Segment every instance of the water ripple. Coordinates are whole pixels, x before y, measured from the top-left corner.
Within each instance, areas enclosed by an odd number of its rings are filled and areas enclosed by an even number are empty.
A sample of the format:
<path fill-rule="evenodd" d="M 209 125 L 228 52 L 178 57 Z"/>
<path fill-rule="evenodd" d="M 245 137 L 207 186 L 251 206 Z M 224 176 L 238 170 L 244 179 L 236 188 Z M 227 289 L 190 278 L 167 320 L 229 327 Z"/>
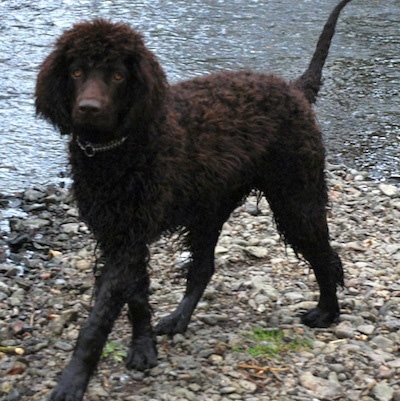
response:
<path fill-rule="evenodd" d="M 55 0 L 32 2 L 24 0 L 0 0 L 0 36 L 0 122 L 0 192 L 10 193 L 31 186 L 54 182 L 67 167 L 65 141 L 46 123 L 35 118 L 33 95 L 38 67 L 61 32 L 77 21 L 90 19 L 97 16 L 127 21 L 144 33 L 148 45 L 159 57 L 171 82 L 218 70 L 251 68 L 260 71 L 271 70 L 290 78 L 298 76 L 305 68 L 332 3 L 322 0 L 311 0 L 268 2 L 268 8 L 262 0 L 239 0 L 231 2 L 220 0 L 161 0 L 157 1 L 141 0 Z M 400 175 L 399 161 L 400 59 L 398 53 L 400 38 L 398 34 L 400 11 L 397 0 L 383 2 L 355 2 L 348 5 L 341 17 L 325 71 L 325 82 L 318 105 L 317 110 L 330 156 L 356 168 L 368 170 L 373 178 L 386 179 L 393 175 Z"/>

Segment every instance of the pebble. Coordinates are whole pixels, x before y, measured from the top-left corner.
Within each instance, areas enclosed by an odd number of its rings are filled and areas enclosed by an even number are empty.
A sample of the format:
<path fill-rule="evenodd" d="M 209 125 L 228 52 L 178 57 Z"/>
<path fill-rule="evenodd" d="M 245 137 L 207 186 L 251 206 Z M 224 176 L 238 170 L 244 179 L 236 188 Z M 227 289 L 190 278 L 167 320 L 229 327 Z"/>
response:
<path fill-rule="evenodd" d="M 335 329 L 335 333 L 337 337 L 341 339 L 346 338 L 353 338 L 355 333 L 355 329 L 350 322 L 346 321 L 343 321 L 338 324 Z"/>
<path fill-rule="evenodd" d="M 266 248 L 257 246 L 249 246 L 243 249 L 249 255 L 256 258 L 261 259 L 266 258 L 268 255 L 268 251 Z"/>
<path fill-rule="evenodd" d="M 29 230 L 36 230 L 42 228 L 42 227 L 50 225 L 50 221 L 46 219 L 40 218 L 31 218 L 33 219 L 29 219 L 22 222 L 22 229 Z"/>
<path fill-rule="evenodd" d="M 393 398 L 394 391 L 392 387 L 388 385 L 387 381 L 382 381 L 375 386 L 372 391 L 374 395 L 378 401 L 391 401 Z"/>
<path fill-rule="evenodd" d="M 399 196 L 400 193 L 397 187 L 393 185 L 383 184 L 384 183 L 380 184 L 379 183 L 378 189 L 385 195 L 391 197 L 395 197 Z"/>
<path fill-rule="evenodd" d="M 314 375 L 310 372 L 306 372 L 300 375 L 300 381 L 301 385 L 307 389 L 311 390 L 311 394 L 317 398 L 328 399 L 335 399 L 342 394 L 342 390 L 340 384 L 339 384 L 335 375 L 330 375 L 330 379 L 325 379 Z"/>
<path fill-rule="evenodd" d="M 73 350 L 73 345 L 69 343 L 61 341 L 56 341 L 54 344 L 54 348 L 57 349 L 68 352 Z"/>
<path fill-rule="evenodd" d="M 76 234 L 79 232 L 79 228 L 80 224 L 76 223 L 67 223 L 62 225 L 61 226 L 61 230 L 69 234 Z"/>
<path fill-rule="evenodd" d="M 375 345 L 380 349 L 391 352 L 390 351 L 393 349 L 394 344 L 392 340 L 382 335 L 380 335 L 371 339 L 371 343 Z"/>
<path fill-rule="evenodd" d="M 398 355 L 400 340 L 400 203 L 398 186 L 366 180 L 366 174 L 330 164 L 327 174 L 332 202 L 329 219 L 332 243 L 342 257 L 345 274 L 345 287 L 338 292 L 341 306 L 341 320 L 327 329 L 311 329 L 301 324 L 299 314 L 316 305 L 318 297 L 317 285 L 310 269 L 280 242 L 271 213 L 265 201 L 258 202 L 254 196 L 235 211 L 224 227 L 216 251 L 216 272 L 199 304 L 186 333 L 158 338 L 159 364 L 148 372 L 129 371 L 111 356 L 103 357 L 91 382 L 85 399 L 92 401 L 109 400 L 112 394 L 113 401 L 306 401 L 327 400 L 352 401 L 400 401 L 400 359 Z M 7 220 L 0 223 L 0 347 L 14 347 L 25 350 L 23 355 L 0 351 L 0 399 L 35 401 L 47 399 L 73 349 L 78 332 L 93 302 L 93 267 L 96 260 L 95 244 L 86 226 L 78 220 L 78 211 L 66 189 L 48 188 L 33 188 L 9 198 L 0 198 L 0 212 Z M 161 238 L 152 248 L 151 273 L 154 322 L 169 313 L 182 296 L 185 281 L 182 274 L 190 260 L 190 253 L 181 251 L 169 238 Z M 278 355 L 256 355 L 250 351 L 259 345 L 252 334 L 254 328 L 279 329 L 284 333 L 284 346 L 295 340 L 299 345 L 293 349 L 282 346 Z M 108 340 L 127 348 L 131 330 L 124 313 L 117 322 Z"/>
<path fill-rule="evenodd" d="M 237 384 L 244 390 L 246 394 L 252 394 L 256 392 L 257 390 L 257 385 L 253 382 L 246 380 L 239 380 Z"/>
<path fill-rule="evenodd" d="M 357 326 L 356 330 L 363 334 L 370 335 L 375 331 L 375 326 L 370 324 L 362 324 L 364 325 Z"/>

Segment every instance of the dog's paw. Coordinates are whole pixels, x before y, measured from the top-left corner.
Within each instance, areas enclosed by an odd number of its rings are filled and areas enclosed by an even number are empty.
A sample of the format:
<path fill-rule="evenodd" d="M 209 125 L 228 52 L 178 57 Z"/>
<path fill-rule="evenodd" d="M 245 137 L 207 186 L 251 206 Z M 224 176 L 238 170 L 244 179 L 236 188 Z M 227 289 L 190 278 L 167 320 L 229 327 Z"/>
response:
<path fill-rule="evenodd" d="M 85 390 L 85 388 L 81 388 L 78 386 L 72 384 L 68 385 L 59 384 L 54 390 L 51 395 L 49 399 L 49 401 L 81 401 L 83 398 Z"/>
<path fill-rule="evenodd" d="M 155 326 L 155 331 L 157 335 L 171 335 L 180 334 L 184 333 L 187 329 L 189 322 L 181 318 L 180 314 L 173 313 L 161 319 L 159 323 Z"/>
<path fill-rule="evenodd" d="M 126 360 L 126 367 L 129 369 L 135 369 L 141 371 L 152 368 L 157 365 L 157 350 L 155 341 L 153 338 L 143 337 L 134 340 L 131 345 L 128 356 Z"/>
<path fill-rule="evenodd" d="M 89 379 L 90 375 L 88 371 L 82 368 L 80 363 L 75 363 L 71 360 L 70 364 L 63 372 L 56 387 L 53 391 L 48 401 L 80 401 L 83 399 L 84 395 Z"/>
<path fill-rule="evenodd" d="M 309 327 L 314 328 L 324 328 L 328 327 L 333 323 L 338 321 L 339 317 L 339 312 L 330 312 L 317 307 L 312 309 L 311 309 L 302 315 L 301 319 L 303 323 Z"/>

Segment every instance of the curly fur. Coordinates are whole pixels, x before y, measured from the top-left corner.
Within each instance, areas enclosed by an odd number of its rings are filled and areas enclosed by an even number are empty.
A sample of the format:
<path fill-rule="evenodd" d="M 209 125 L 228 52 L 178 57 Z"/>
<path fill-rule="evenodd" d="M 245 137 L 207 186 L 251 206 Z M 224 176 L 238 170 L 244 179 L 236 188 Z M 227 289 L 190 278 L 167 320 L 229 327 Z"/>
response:
<path fill-rule="evenodd" d="M 127 362 L 128 367 L 143 370 L 156 365 L 157 355 L 154 334 L 172 334 L 185 331 L 195 308 L 214 271 L 214 250 L 223 223 L 252 189 L 258 189 L 270 203 L 279 231 L 286 242 L 309 262 L 315 273 L 320 289 L 319 304 L 303 316 L 303 322 L 312 327 L 325 327 L 338 318 L 339 308 L 336 293 L 336 284 L 344 284 L 340 259 L 330 246 L 326 215 L 327 191 L 324 174 L 324 147 L 311 105 L 315 101 L 321 82 L 321 73 L 340 10 L 351 0 L 344 0 L 336 7 L 325 26 L 309 69 L 292 84 L 272 74 L 248 72 L 224 72 L 168 85 L 163 71 L 155 56 L 145 47 L 142 36 L 125 24 L 116 24 L 103 20 L 79 23 L 60 37 L 53 51 L 41 66 L 36 89 L 36 111 L 55 125 L 62 133 L 70 135 L 70 158 L 74 183 L 73 189 L 81 215 L 93 232 L 107 261 L 97 282 L 96 303 L 80 333 L 73 356 L 51 397 L 53 401 L 81 400 L 89 380 L 95 369 L 107 337 L 124 304 L 128 304 L 132 330 L 132 341 Z M 154 331 L 151 325 L 151 311 L 148 301 L 149 280 L 146 267 L 149 257 L 148 245 L 165 232 L 185 231 L 185 242 L 192 254 L 184 298 L 172 314 L 161 320 Z M 93 150 L 97 144 L 108 150 L 88 153 L 80 142 L 86 143 Z"/>

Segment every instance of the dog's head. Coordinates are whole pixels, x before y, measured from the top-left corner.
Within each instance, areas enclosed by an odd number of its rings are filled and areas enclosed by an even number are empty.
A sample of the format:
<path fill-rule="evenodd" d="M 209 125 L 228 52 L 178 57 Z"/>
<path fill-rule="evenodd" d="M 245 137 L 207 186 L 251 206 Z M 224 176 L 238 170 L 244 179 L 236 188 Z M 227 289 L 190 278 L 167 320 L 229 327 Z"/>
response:
<path fill-rule="evenodd" d="M 74 133 L 89 141 L 100 142 L 112 140 L 129 122 L 139 129 L 145 127 L 150 118 L 154 118 L 162 107 L 167 85 L 165 75 L 155 56 L 145 46 L 141 35 L 125 24 L 117 24 L 100 19 L 90 22 L 85 22 L 74 25 L 72 29 L 65 31 L 56 43 L 54 50 L 45 60 L 41 66 L 36 85 L 36 112 L 51 122 L 64 134 Z"/>

